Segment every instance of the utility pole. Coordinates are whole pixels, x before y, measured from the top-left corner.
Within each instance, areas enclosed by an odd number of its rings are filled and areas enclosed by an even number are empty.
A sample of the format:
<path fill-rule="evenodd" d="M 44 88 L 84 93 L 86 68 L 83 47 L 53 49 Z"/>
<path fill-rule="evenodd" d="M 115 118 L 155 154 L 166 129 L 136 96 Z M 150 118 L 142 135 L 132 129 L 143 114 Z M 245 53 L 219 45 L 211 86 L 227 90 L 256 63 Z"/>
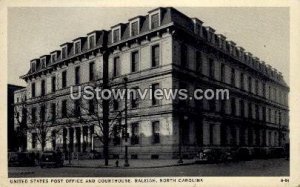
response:
<path fill-rule="evenodd" d="M 125 112 L 124 110 L 125 116 L 124 114 L 125 118 L 125 138 L 124 136 L 125 140 L 125 161 L 124 165 L 125 167 L 129 167 L 128 156 L 128 131 L 127 133 L 128 129 L 127 118 L 128 118 L 127 111 L 128 110 L 127 103 L 127 83 L 128 79 L 126 76 L 124 79 L 125 96 Z"/>

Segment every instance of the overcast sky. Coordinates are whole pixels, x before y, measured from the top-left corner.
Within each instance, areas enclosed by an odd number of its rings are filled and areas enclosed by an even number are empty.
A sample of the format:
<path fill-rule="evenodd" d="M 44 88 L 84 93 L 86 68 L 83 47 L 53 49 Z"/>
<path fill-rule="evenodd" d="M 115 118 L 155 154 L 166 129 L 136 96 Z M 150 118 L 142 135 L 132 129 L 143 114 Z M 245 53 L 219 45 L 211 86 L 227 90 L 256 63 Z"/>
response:
<path fill-rule="evenodd" d="M 156 7 L 147 7 L 143 8 L 9 8 L 8 15 L 8 83 L 20 85 L 25 85 L 25 82 L 18 77 L 27 73 L 30 66 L 30 60 L 49 53 L 54 50 L 60 49 L 59 45 L 72 40 L 80 36 L 84 36 L 88 33 L 94 30 L 108 29 L 115 24 L 122 22 L 127 22 L 129 19 L 138 15 L 146 15 L 148 11 Z M 187 8 L 175 7 L 180 11 L 190 17 L 196 17 L 203 21 L 205 25 L 210 26 L 216 30 L 216 33 L 222 33 L 230 40 L 236 42 L 238 46 L 241 46 L 251 53 L 272 66 L 282 72 L 287 83 L 289 83 L 289 8 Z"/>

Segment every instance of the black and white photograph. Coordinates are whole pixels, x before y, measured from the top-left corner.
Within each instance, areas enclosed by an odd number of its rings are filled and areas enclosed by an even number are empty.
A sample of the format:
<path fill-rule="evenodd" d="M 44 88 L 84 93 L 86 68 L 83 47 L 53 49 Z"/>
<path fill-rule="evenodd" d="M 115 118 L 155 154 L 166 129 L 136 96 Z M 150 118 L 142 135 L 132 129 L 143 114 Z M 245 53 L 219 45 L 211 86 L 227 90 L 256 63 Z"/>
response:
<path fill-rule="evenodd" d="M 96 6 L 92 7 L 36 6 L 7 7 L 7 62 L 6 102 L 7 118 L 6 143 L 7 149 L 2 152 L 7 155 L 6 163 L 0 164 L 7 167 L 7 176 L 10 184 L 17 183 L 49 183 L 54 185 L 63 182 L 108 184 L 112 183 L 158 183 L 167 185 L 168 182 L 186 183 L 197 185 L 205 184 L 206 177 L 281 177 L 276 181 L 283 186 L 289 181 L 292 164 L 290 147 L 293 141 L 290 134 L 290 88 L 294 85 L 290 83 L 291 56 L 290 46 L 291 38 L 290 8 L 285 6 L 267 6 L 215 7 L 166 5 L 148 6 Z"/>

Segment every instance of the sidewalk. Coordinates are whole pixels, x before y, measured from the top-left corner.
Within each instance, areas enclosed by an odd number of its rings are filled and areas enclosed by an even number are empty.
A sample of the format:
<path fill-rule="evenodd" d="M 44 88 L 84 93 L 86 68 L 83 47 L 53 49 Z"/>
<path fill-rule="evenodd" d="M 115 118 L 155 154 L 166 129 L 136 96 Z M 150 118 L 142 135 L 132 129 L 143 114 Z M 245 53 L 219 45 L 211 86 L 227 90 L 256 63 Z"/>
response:
<path fill-rule="evenodd" d="M 144 159 L 129 159 L 129 167 L 124 167 L 124 159 L 119 159 L 119 167 L 116 167 L 116 159 L 110 159 L 109 161 L 109 165 L 107 166 L 104 165 L 104 159 L 96 159 L 92 160 L 72 160 L 71 164 L 70 165 L 68 160 L 65 160 L 64 165 L 66 167 L 90 168 L 101 168 L 122 169 L 143 168 L 154 168 L 167 167 L 185 165 L 189 165 L 194 164 L 194 160 L 192 159 L 183 160 L 183 164 L 178 164 L 178 159 L 162 159 L 158 160 Z"/>

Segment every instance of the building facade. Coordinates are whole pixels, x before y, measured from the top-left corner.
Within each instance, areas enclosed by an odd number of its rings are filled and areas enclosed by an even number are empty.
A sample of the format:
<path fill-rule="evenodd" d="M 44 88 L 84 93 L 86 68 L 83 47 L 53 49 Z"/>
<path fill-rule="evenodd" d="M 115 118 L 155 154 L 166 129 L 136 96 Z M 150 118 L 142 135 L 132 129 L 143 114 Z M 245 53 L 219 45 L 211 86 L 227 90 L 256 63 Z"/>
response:
<path fill-rule="evenodd" d="M 83 154 L 92 150 L 101 151 L 102 147 L 101 141 L 95 134 L 101 130 L 93 120 L 83 123 L 78 120 L 70 119 L 67 114 L 69 109 L 87 106 L 90 110 L 94 110 L 89 101 L 81 101 L 85 104 L 80 105 L 70 99 L 70 87 L 87 85 L 100 84 L 106 77 L 110 88 L 117 88 L 124 87 L 124 77 L 128 78 L 127 87 L 137 89 L 156 88 L 187 88 L 191 93 L 197 88 L 206 89 L 222 88 L 230 90 L 230 100 L 191 100 L 184 102 L 177 100 L 162 99 L 128 100 L 128 110 L 127 124 L 129 136 L 129 158 L 177 158 L 180 150 L 185 157 L 194 156 L 199 149 L 206 147 L 230 148 L 234 147 L 263 148 L 280 147 L 289 142 L 289 119 L 288 98 L 289 88 L 285 82 L 281 73 L 231 41 L 227 41 L 225 36 L 216 33 L 214 29 L 203 25 L 202 21 L 196 18 L 190 18 L 173 8 L 159 8 L 149 11 L 147 15 L 131 18 L 128 23 L 121 23 L 114 26 L 109 30 L 94 31 L 72 41 L 61 45 L 61 49 L 31 61 L 29 73 L 20 77 L 27 82 L 26 97 L 27 123 L 29 127 L 41 121 L 51 125 L 45 136 L 50 138 L 45 143 L 45 149 L 54 149 L 58 147 Z M 109 149 L 110 157 L 123 157 L 124 151 L 124 145 L 121 132 L 113 131 Z M 31 151 L 42 149 L 38 140 L 39 135 L 36 128 L 30 128 L 27 132 L 27 148 Z M 110 116 L 114 116 L 121 113 L 118 123 L 124 124 L 124 100 L 114 101 L 109 110 Z M 79 109 L 80 113 L 88 114 Z M 62 129 L 59 134 L 58 128 Z M 14 103 L 19 104 L 16 99 Z"/>

